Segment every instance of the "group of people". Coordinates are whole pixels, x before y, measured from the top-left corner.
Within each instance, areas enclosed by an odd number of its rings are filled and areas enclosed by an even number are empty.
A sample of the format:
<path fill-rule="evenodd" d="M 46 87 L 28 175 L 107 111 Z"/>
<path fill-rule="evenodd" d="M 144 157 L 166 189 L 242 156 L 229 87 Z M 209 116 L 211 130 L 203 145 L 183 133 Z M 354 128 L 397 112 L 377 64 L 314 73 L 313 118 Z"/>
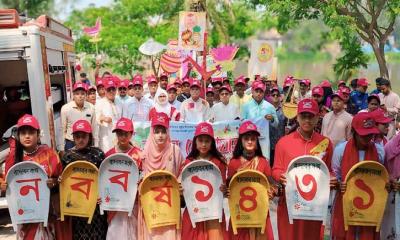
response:
<path fill-rule="evenodd" d="M 220 189 L 226 198 L 230 197 L 229 187 L 230 180 L 235 173 L 249 169 L 257 170 L 268 178 L 272 186 L 266 199 L 279 198 L 277 212 L 278 239 L 286 240 L 297 239 L 323 239 L 324 229 L 321 221 L 297 220 L 289 223 L 285 194 L 286 174 L 289 163 L 298 156 L 315 155 L 325 162 L 330 172 L 330 187 L 337 192 L 333 207 L 331 233 L 332 239 L 379 239 L 379 233 L 375 232 L 375 227 L 350 226 L 345 232 L 343 220 L 342 196 L 346 190 L 344 178 L 353 165 L 366 159 L 380 162 L 388 169 L 391 181 L 386 190 L 399 191 L 400 163 L 400 134 L 396 136 L 396 125 L 400 102 L 398 95 L 391 90 L 389 80 L 377 78 L 377 89 L 371 94 L 367 94 L 368 82 L 362 78 L 351 81 L 350 87 L 341 81 L 334 92 L 329 80 L 311 88 L 311 81 L 307 79 L 298 80 L 288 75 L 281 88 L 277 82 L 258 76 L 250 83 L 248 78 L 241 76 L 234 80 L 233 89 L 228 79 L 209 79 L 204 89 L 201 82 L 192 78 L 177 79 L 172 83 L 167 75 L 149 76 L 145 85 L 141 75 L 137 75 L 131 80 L 120 80 L 108 73 L 96 80 L 96 88 L 79 81 L 73 85 L 73 100 L 62 107 L 61 116 L 64 141 L 58 152 L 40 143 L 40 127 L 36 117 L 26 114 L 17 122 L 17 136 L 10 145 L 10 153 L 6 162 L 6 171 L 15 164 L 22 161 L 34 161 L 43 166 L 49 177 L 47 184 L 51 191 L 52 202 L 48 227 L 44 227 L 40 224 L 24 224 L 19 227 L 18 237 L 22 239 L 83 239 L 274 239 L 270 217 L 266 221 L 266 231 L 262 234 L 259 228 L 240 228 L 237 235 L 233 234 L 232 228 L 225 229 L 226 218 L 221 224 L 218 220 L 210 220 L 198 223 L 193 228 L 187 210 L 183 209 L 181 230 L 173 226 L 159 227 L 148 231 L 140 202 L 135 203 L 132 214 L 108 211 L 106 215 L 101 215 L 97 206 L 91 225 L 80 217 L 71 217 L 61 223 L 57 210 L 59 176 L 67 165 L 78 160 L 88 161 L 99 167 L 104 158 L 115 153 L 126 153 L 136 161 L 143 177 L 156 170 L 166 170 L 179 177 L 184 166 L 199 159 L 211 161 L 219 167 L 223 183 Z M 238 133 L 239 137 L 231 159 L 225 159 L 217 149 L 211 122 L 242 120 Z M 171 142 L 169 126 L 171 121 L 181 121 L 197 123 L 191 150 L 185 160 L 179 147 Z M 133 124 L 137 121 L 151 121 L 150 134 L 142 151 L 131 142 L 134 131 Z M 269 131 L 271 153 L 269 159 L 263 154 L 258 137 L 262 131 Z M 297 118 L 288 120 L 283 111 L 286 102 L 297 103 Z M 258 129 L 252 120 L 263 117 L 269 122 L 269 129 Z M 7 183 L 2 183 L 2 190 L 7 189 Z M 182 209 L 186 205 L 182 196 Z M 293 89 L 297 83 L 298 90 Z"/>

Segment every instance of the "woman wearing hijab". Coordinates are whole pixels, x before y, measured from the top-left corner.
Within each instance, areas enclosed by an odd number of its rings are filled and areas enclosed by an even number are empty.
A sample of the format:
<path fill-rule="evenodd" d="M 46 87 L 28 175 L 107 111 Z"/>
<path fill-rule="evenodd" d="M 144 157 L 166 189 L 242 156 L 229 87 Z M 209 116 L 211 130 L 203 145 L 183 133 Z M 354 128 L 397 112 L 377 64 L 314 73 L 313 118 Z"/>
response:
<path fill-rule="evenodd" d="M 92 128 L 89 122 L 85 120 L 78 120 L 73 124 L 72 131 L 75 146 L 69 150 L 66 151 L 62 158 L 62 162 L 65 168 L 69 164 L 78 161 L 87 161 L 94 164 L 98 169 L 102 161 L 104 160 L 105 156 L 102 150 L 93 146 L 93 141 Z M 106 239 L 107 229 L 107 222 L 106 215 L 100 215 L 99 207 L 97 205 L 96 207 L 91 224 L 88 224 L 86 218 L 75 217 L 71 217 L 72 231 L 72 240 L 101 240 Z"/>
<path fill-rule="evenodd" d="M 27 114 L 18 120 L 17 125 L 17 136 L 15 140 L 15 145 L 10 143 L 10 154 L 7 156 L 5 164 L 5 173 L 7 173 L 12 166 L 20 162 L 31 161 L 40 164 L 45 170 L 48 176 L 47 185 L 51 191 L 51 200 L 49 222 L 47 227 L 44 227 L 42 223 L 30 223 L 18 225 L 17 235 L 17 239 L 31 240 L 36 239 L 50 240 L 55 239 L 62 239 L 62 234 L 58 232 L 60 226 L 60 222 L 56 221 L 55 210 L 55 204 L 54 197 L 58 197 L 57 178 L 62 172 L 62 165 L 56 152 L 46 145 L 40 145 L 40 128 L 39 123 L 35 117 Z M 1 190 L 5 191 L 7 187 L 7 183 L 2 183 Z"/>
<path fill-rule="evenodd" d="M 168 117 L 170 121 L 179 121 L 180 119 L 180 114 L 178 110 L 172 105 L 168 102 L 168 93 L 163 89 L 159 88 L 156 93 L 155 95 L 154 102 L 154 106 L 150 109 L 149 116 L 149 120 L 152 121 L 152 119 L 156 114 L 161 112 L 165 113 Z"/>
<path fill-rule="evenodd" d="M 166 113 L 162 112 L 161 113 L 157 112 L 152 119 L 150 133 L 144 148 L 143 155 L 143 161 L 142 165 L 143 171 L 143 176 L 145 176 L 156 170 L 166 170 L 178 177 L 179 173 L 184 161 L 184 159 L 180 151 L 179 147 L 171 142 L 169 130 L 169 117 Z M 160 239 L 161 240 L 174 239 L 179 240 L 181 235 L 175 226 L 169 226 L 154 228 L 152 229 L 151 234 L 148 230 L 145 222 L 142 208 L 139 208 L 138 227 L 138 239 L 143 240 L 151 239 L 154 240 Z"/>

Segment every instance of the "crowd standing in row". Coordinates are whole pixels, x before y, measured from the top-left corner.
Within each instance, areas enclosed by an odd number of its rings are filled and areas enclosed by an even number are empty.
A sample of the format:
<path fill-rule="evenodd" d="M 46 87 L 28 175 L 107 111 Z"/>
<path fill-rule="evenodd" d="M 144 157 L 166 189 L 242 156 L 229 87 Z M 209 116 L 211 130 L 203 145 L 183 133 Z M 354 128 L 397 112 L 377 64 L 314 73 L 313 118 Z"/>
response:
<path fill-rule="evenodd" d="M 390 81 L 379 77 L 376 81 L 377 89 L 368 95 L 368 81 L 362 78 L 351 81 L 350 88 L 341 80 L 334 92 L 329 80 L 313 87 L 308 79 L 297 80 L 290 76 L 285 79 L 282 88 L 274 81 L 256 75 L 254 80 L 241 76 L 235 79 L 232 87 L 227 79 L 210 79 L 203 94 L 201 81 L 189 78 L 171 80 L 164 74 L 159 77 L 148 76 L 146 85 L 142 76 L 138 74 L 131 80 L 121 80 L 107 72 L 101 77 L 96 77 L 95 87 L 85 80 L 85 74 L 73 87 L 73 100 L 61 108 L 63 142 L 59 155 L 52 149 L 40 143 L 40 127 L 35 117 L 28 115 L 23 116 L 17 123 L 17 135 L 6 162 L 6 172 L 13 165 L 22 161 L 35 161 L 44 167 L 49 177 L 47 184 L 52 192 L 51 214 L 48 227 L 44 227 L 40 224 L 26 224 L 19 226 L 18 239 L 274 239 L 269 215 L 264 235 L 257 228 L 240 229 L 238 235 L 234 235 L 231 228 L 226 232 L 224 223 L 213 220 L 197 223 L 196 228 L 192 227 L 187 210 L 183 210 L 182 229 L 178 230 L 174 227 L 160 227 L 148 232 L 140 203 L 136 202 L 131 217 L 127 213 L 111 212 L 101 216 L 97 206 L 91 225 L 79 217 L 71 217 L 63 222 L 59 221 L 57 203 L 59 177 L 66 166 L 72 162 L 79 160 L 89 161 L 98 167 L 104 158 L 115 153 L 126 153 L 134 158 L 143 176 L 157 170 L 168 170 L 178 178 L 183 167 L 192 161 L 199 159 L 205 159 L 217 164 L 224 182 L 220 189 L 226 197 L 230 196 L 227 186 L 236 172 L 248 169 L 259 170 L 273 183 L 268 198 L 279 197 L 277 213 L 279 239 L 323 239 L 322 221 L 294 220 L 294 224 L 289 224 L 285 195 L 286 173 L 290 161 L 299 156 L 312 155 L 320 157 L 327 165 L 331 174 L 330 185 L 332 189 L 338 189 L 332 219 L 332 239 L 379 239 L 374 227 L 350 227 L 348 231 L 344 230 L 342 206 L 340 201 L 346 189 L 343 178 L 352 166 L 365 159 L 378 161 L 386 166 L 391 177 L 390 191 L 398 191 L 399 185 L 394 181 L 400 177 L 400 154 L 396 148 L 400 142 L 400 135 L 396 135 L 397 116 L 400 108 L 400 97 L 390 89 Z M 231 159 L 226 159 L 218 152 L 211 122 L 242 120 L 239 130 L 239 138 Z M 191 151 L 185 160 L 178 147 L 170 141 L 169 121 L 180 121 L 197 123 Z M 258 129 L 251 120 L 261 117 L 269 121 L 269 130 L 271 153 L 270 160 L 263 156 L 258 138 L 264 129 Z M 137 121 L 151 121 L 150 134 L 142 151 L 130 142 L 135 129 L 132 124 Z M 297 104 L 297 118 L 288 120 L 282 111 L 287 100 Z M 4 183 L 1 187 L 5 190 L 8 184 Z M 299 85 L 298 91 L 294 89 L 293 85 Z"/>

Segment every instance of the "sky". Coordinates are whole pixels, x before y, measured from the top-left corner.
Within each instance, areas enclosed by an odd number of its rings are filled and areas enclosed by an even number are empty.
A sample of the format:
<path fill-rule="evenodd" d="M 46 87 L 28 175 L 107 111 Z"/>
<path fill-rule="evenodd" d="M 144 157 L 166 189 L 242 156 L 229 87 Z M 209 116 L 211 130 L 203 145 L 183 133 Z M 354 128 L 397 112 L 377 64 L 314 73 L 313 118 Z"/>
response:
<path fill-rule="evenodd" d="M 57 19 L 61 21 L 65 21 L 69 14 L 75 9 L 83 9 L 87 7 L 91 4 L 93 4 L 97 7 L 111 5 L 113 2 L 113 0 L 75 0 L 71 1 L 68 1 L 68 5 L 67 3 L 66 7 L 63 7 L 64 10 L 59 12 L 61 13 L 57 16 Z M 62 5 L 64 1 L 62 0 L 56 0 L 56 3 L 60 3 Z"/>

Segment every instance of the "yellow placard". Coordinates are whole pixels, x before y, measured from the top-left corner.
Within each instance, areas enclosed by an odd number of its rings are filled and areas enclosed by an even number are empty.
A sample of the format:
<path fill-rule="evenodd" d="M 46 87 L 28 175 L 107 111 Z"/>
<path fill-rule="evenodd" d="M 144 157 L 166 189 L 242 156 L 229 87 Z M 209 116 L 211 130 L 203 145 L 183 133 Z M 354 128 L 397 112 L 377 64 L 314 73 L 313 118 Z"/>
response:
<path fill-rule="evenodd" d="M 177 230 L 180 228 L 180 202 L 179 185 L 177 180 L 173 174 L 168 171 L 158 170 L 151 173 L 144 178 L 139 188 L 140 199 L 146 224 L 149 231 L 153 228 L 172 225 L 176 225 Z"/>
<path fill-rule="evenodd" d="M 91 223 L 92 217 L 96 207 L 98 195 L 98 168 L 93 164 L 86 161 L 75 161 L 67 166 L 62 173 L 62 179 L 60 185 L 60 200 L 61 220 L 64 221 L 64 215 L 83 217 L 88 217 L 88 223 Z"/>
<path fill-rule="evenodd" d="M 236 236 L 237 232 L 237 228 L 261 228 L 261 233 L 265 232 L 266 219 L 268 214 L 269 206 L 269 200 L 268 195 L 269 183 L 266 177 L 261 172 L 253 170 L 245 170 L 237 173 L 232 177 L 229 187 L 230 191 L 229 206 L 233 231 Z"/>
<path fill-rule="evenodd" d="M 378 162 L 374 161 L 362 161 L 352 167 L 348 173 L 345 180 L 347 184 L 346 192 L 343 197 L 343 210 L 345 230 L 347 231 L 349 225 L 362 226 L 376 226 L 376 231 L 379 231 L 386 204 L 388 193 L 385 186 L 389 179 L 388 173 L 384 166 Z"/>

